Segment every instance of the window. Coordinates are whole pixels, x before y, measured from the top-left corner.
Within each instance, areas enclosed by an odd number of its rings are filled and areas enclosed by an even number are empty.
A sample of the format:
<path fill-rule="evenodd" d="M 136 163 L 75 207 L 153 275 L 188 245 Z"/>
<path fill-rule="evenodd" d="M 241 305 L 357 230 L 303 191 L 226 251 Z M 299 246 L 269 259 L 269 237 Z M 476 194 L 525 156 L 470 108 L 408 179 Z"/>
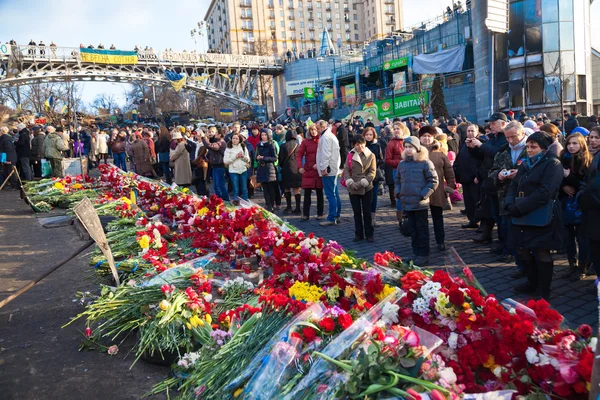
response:
<path fill-rule="evenodd" d="M 554 22 L 558 21 L 558 0 L 542 0 L 542 20 L 545 24 L 545 22 Z"/>
<path fill-rule="evenodd" d="M 336 30 L 340 30 L 341 27 L 339 23 L 336 23 Z"/>
<path fill-rule="evenodd" d="M 357 40 L 358 42 L 359 38 L 359 34 L 355 34 L 355 40 Z"/>
<path fill-rule="evenodd" d="M 284 0 L 279 0 L 279 6 L 282 7 L 284 6 Z"/>
<path fill-rule="evenodd" d="M 318 28 L 321 30 L 323 27 L 323 23 L 321 22 L 318 23 Z"/>
<path fill-rule="evenodd" d="M 358 14 L 353 14 L 353 19 L 354 21 L 358 21 Z"/>
<path fill-rule="evenodd" d="M 332 24 L 331 23 L 327 23 L 327 28 L 328 30 L 332 30 Z"/>
<path fill-rule="evenodd" d="M 280 10 L 280 17 L 283 18 L 284 18 L 284 11 L 282 10 Z"/>
<path fill-rule="evenodd" d="M 544 53 L 549 52 L 558 51 L 559 49 L 558 24 L 559 23 L 547 23 L 542 25 L 543 49 Z"/>
<path fill-rule="evenodd" d="M 282 32 L 281 33 L 281 37 L 282 39 L 286 39 L 286 32 L 284 31 Z"/>
<path fill-rule="evenodd" d="M 573 0 L 562 0 L 564 1 L 559 1 L 559 15 L 560 21 L 572 21 L 573 19 Z"/>
<path fill-rule="evenodd" d="M 331 20 L 332 16 L 331 18 L 331 13 L 326 13 L 327 20 Z"/>
<path fill-rule="evenodd" d="M 298 13 L 297 14 L 299 18 L 303 18 L 303 12 L 304 11 L 300 10 L 296 12 Z"/>
<path fill-rule="evenodd" d="M 577 98 L 580 99 L 584 100 L 587 98 L 586 77 L 585 75 L 578 75 L 577 78 L 578 82 L 577 86 L 578 86 Z"/>
<path fill-rule="evenodd" d="M 319 8 L 323 7 L 322 6 L 322 4 L 320 1 L 316 3 L 316 7 Z"/>
<path fill-rule="evenodd" d="M 354 24 L 354 29 L 356 30 L 360 29 L 358 27 L 358 24 Z"/>
<path fill-rule="evenodd" d="M 298 2 L 298 7 L 303 7 L 303 2 L 301 1 Z"/>
<path fill-rule="evenodd" d="M 573 22 L 560 22 L 560 51 L 569 50 L 574 50 L 574 27 Z"/>
<path fill-rule="evenodd" d="M 334 8 L 339 9 L 339 3 L 335 2 L 334 4 Z"/>
<path fill-rule="evenodd" d="M 336 13 L 335 16 L 335 18 L 339 20 L 340 18 L 340 13 Z"/>
<path fill-rule="evenodd" d="M 368 9 L 367 11 L 367 17 L 371 16 L 370 15 L 370 11 Z"/>
<path fill-rule="evenodd" d="M 357 4 L 353 4 L 353 8 L 352 6 L 353 10 L 357 10 Z"/>
<path fill-rule="evenodd" d="M 526 28 L 525 33 L 526 37 L 525 38 L 526 48 L 528 53 L 538 53 L 542 51 L 542 47 L 541 26 L 539 25 Z"/>
<path fill-rule="evenodd" d="M 285 50 L 287 47 L 287 42 L 284 41 L 282 44 L 282 46 Z"/>
<path fill-rule="evenodd" d="M 346 41 L 350 41 L 351 39 L 351 37 L 349 33 L 346 33 L 345 37 Z"/>
<path fill-rule="evenodd" d="M 288 5 L 291 9 L 292 8 L 294 7 L 293 0 L 289 0 Z"/>
<path fill-rule="evenodd" d="M 346 23 L 345 25 L 345 29 L 348 30 L 350 29 L 350 24 Z"/>
<path fill-rule="evenodd" d="M 314 26 L 313 22 L 309 22 L 308 25 L 309 28 L 314 28 Z"/>
<path fill-rule="evenodd" d="M 304 21 L 300 21 L 300 28 L 304 28 L 305 26 Z"/>
<path fill-rule="evenodd" d="M 311 31 L 309 34 L 309 38 L 312 40 L 316 39 L 315 38 L 314 32 Z"/>
<path fill-rule="evenodd" d="M 291 30 L 295 30 L 295 25 L 293 21 L 291 22 L 290 23 L 289 29 Z"/>
<path fill-rule="evenodd" d="M 241 16 L 244 17 L 252 17 L 252 9 L 246 8 L 245 8 L 241 10 Z"/>
<path fill-rule="evenodd" d="M 282 21 L 280 21 L 280 26 L 283 28 L 285 28 L 285 23 L 282 19 Z"/>
<path fill-rule="evenodd" d="M 322 19 L 322 14 L 321 12 L 317 12 L 316 15 L 317 19 Z"/>

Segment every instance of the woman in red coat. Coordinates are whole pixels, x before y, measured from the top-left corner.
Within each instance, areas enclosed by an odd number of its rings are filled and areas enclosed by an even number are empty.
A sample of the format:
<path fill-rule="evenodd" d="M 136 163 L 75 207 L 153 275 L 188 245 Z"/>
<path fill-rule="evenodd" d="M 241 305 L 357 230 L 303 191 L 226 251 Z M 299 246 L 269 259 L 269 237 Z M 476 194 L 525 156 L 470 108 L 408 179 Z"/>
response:
<path fill-rule="evenodd" d="M 306 222 L 309 218 L 311 203 L 311 196 L 313 189 L 316 191 L 317 199 L 317 221 L 323 218 L 324 207 L 323 186 L 322 180 L 318 173 L 316 165 L 316 158 L 319 136 L 315 123 L 308 129 L 308 138 L 302 141 L 297 151 L 296 162 L 299 173 L 302 174 L 302 187 L 304 191 L 303 213 L 302 220 Z"/>
<path fill-rule="evenodd" d="M 403 141 L 411 135 L 406 125 L 398 121 L 393 124 L 393 138 L 388 142 L 385 153 L 385 164 L 393 169 L 393 176 L 395 181 L 398 164 L 402 161 L 402 153 L 404 149 Z M 400 228 L 402 228 L 403 210 L 401 202 L 397 200 L 396 205 L 396 210 L 397 218 Z M 392 192 L 393 188 L 390 189 Z"/>

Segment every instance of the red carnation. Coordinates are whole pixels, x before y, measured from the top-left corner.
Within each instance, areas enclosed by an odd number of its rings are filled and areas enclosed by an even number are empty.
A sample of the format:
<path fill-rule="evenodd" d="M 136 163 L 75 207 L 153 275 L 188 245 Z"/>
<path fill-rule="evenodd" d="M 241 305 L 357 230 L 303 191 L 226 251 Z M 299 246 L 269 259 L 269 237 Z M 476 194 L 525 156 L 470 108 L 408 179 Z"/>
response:
<path fill-rule="evenodd" d="M 584 338 L 588 338 L 592 336 L 593 331 L 590 325 L 585 324 L 581 324 L 578 328 L 578 334 Z"/>
<path fill-rule="evenodd" d="M 304 327 L 302 330 L 302 334 L 304 337 L 307 343 L 309 343 L 315 340 L 316 338 L 316 332 L 313 328 L 309 327 Z"/>
<path fill-rule="evenodd" d="M 453 289 L 449 291 L 448 296 L 451 303 L 458 306 L 462 306 L 464 302 L 464 293 L 461 291 L 457 289 Z"/>
<path fill-rule="evenodd" d="M 319 323 L 319 326 L 325 330 L 327 332 L 333 332 L 335 328 L 335 324 L 332 318 L 328 317 L 324 317 Z"/>
<path fill-rule="evenodd" d="M 338 316 L 338 321 L 344 330 L 351 326 L 353 322 L 352 318 L 350 314 L 342 314 Z"/>

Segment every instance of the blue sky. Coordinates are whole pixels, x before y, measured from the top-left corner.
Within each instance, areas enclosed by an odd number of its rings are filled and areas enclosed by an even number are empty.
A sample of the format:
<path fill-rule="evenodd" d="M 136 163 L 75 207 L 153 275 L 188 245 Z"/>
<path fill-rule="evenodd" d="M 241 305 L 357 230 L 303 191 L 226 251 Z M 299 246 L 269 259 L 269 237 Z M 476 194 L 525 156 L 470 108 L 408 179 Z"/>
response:
<path fill-rule="evenodd" d="M 57 46 L 78 47 L 81 42 L 86 46 L 90 44 L 96 46 L 101 43 L 108 48 L 112 43 L 119 49 L 132 49 L 136 44 L 142 47 L 150 46 L 156 49 L 193 50 L 196 46 L 189 32 L 202 20 L 210 4 L 210 0 L 181 0 L 177 1 L 139 0 L 106 0 L 100 1 L 78 0 L 55 0 L 51 1 L 31 0 L 0 0 L 0 41 L 5 42 L 14 39 L 20 44 L 27 44 L 31 38 L 37 43 L 42 39 L 47 46 L 53 40 Z M 452 0 L 404 0 L 404 25 L 410 26 L 438 15 L 448 5 L 452 4 Z M 120 102 L 124 102 L 123 92 L 128 89 L 128 85 L 109 83 L 85 83 L 83 89 L 84 102 L 89 103 L 100 93 L 109 93 L 118 96 Z M 600 47 L 600 27 L 592 26 L 592 43 Z M 600 1 L 596 1 L 592 8 L 592 16 L 600 13 Z M 206 50 L 206 43 L 197 43 L 198 51 Z"/>

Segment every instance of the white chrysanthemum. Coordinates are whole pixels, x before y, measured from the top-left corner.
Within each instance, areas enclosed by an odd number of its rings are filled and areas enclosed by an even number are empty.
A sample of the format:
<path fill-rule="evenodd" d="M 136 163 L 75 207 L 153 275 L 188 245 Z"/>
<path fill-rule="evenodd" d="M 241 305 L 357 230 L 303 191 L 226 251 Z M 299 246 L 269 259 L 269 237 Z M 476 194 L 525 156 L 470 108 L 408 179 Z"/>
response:
<path fill-rule="evenodd" d="M 498 378 L 501 378 L 502 373 L 502 369 L 499 365 L 492 370 L 492 371 L 494 375 Z"/>
<path fill-rule="evenodd" d="M 592 339 L 591 337 L 588 347 L 589 347 L 591 351 L 595 352 L 596 350 L 598 339 L 597 337 L 593 337 Z"/>
<path fill-rule="evenodd" d="M 425 314 L 429 312 L 429 301 L 424 299 L 425 298 L 417 298 L 413 303 L 413 312 L 417 314 L 421 315 Z"/>
<path fill-rule="evenodd" d="M 531 364 L 536 364 L 540 362 L 540 358 L 539 358 L 537 350 L 531 347 L 529 347 L 526 351 L 525 356 L 526 354 L 527 361 Z"/>
<path fill-rule="evenodd" d="M 422 296 L 429 302 L 431 298 L 432 299 L 436 299 L 438 296 L 439 292 L 441 288 L 441 284 L 437 282 L 429 281 L 421 287 L 420 291 Z"/>
<path fill-rule="evenodd" d="M 445 380 L 448 384 L 452 384 L 456 383 L 457 379 L 457 377 L 455 373 L 452 368 L 441 368 L 438 373 L 441 379 Z"/>
<path fill-rule="evenodd" d="M 393 323 L 398 323 L 398 312 L 400 308 L 398 305 L 387 302 L 383 307 L 382 310 L 382 319 L 387 323 L 391 325 Z"/>
<path fill-rule="evenodd" d="M 448 340 L 448 346 L 453 349 L 457 349 L 458 345 L 458 334 L 457 334 L 454 332 L 452 332 L 449 337 Z"/>

